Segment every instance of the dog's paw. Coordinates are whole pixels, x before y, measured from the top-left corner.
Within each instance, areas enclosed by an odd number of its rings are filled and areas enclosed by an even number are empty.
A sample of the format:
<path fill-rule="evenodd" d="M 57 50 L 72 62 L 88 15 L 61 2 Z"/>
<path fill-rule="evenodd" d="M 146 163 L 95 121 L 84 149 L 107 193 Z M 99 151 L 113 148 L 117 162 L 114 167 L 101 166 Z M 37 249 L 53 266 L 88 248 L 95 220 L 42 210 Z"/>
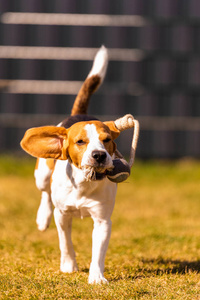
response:
<path fill-rule="evenodd" d="M 36 221 L 38 229 L 41 231 L 44 231 L 49 227 L 51 220 L 53 212 L 52 207 L 51 205 L 43 205 L 43 203 L 42 202 L 38 210 L 37 215 Z"/>
<path fill-rule="evenodd" d="M 91 284 L 104 284 L 108 283 L 107 279 L 104 279 L 106 278 L 102 275 L 104 274 L 98 273 L 93 273 L 95 274 L 90 274 L 88 279 L 88 283 Z"/>
<path fill-rule="evenodd" d="M 67 259 L 69 260 L 65 260 L 65 262 L 62 262 L 60 266 L 60 268 L 61 272 L 66 273 L 70 273 L 78 271 L 78 267 L 76 262 L 75 260 Z"/>

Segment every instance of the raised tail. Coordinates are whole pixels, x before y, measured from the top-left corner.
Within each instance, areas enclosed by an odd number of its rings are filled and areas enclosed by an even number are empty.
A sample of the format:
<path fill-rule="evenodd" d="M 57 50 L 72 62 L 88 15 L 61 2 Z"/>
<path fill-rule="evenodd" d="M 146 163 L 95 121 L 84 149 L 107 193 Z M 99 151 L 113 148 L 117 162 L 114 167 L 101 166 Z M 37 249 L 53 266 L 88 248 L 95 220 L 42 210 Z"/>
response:
<path fill-rule="evenodd" d="M 97 53 L 94 60 L 92 68 L 88 76 L 81 87 L 76 98 L 73 106 L 71 111 L 71 115 L 83 114 L 87 114 L 87 112 L 89 101 L 91 96 L 100 86 L 104 79 L 106 73 L 108 62 L 108 54 L 107 49 L 103 46 L 102 46 Z"/>

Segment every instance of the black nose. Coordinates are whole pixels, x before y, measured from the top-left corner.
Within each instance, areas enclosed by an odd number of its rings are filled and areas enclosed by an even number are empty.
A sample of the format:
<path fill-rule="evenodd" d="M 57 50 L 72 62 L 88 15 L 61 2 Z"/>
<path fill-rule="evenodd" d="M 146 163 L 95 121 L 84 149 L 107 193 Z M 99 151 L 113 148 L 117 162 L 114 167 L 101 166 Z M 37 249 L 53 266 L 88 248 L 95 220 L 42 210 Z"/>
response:
<path fill-rule="evenodd" d="M 92 156 L 98 163 L 102 163 L 106 158 L 106 152 L 102 151 L 94 151 L 92 152 Z"/>

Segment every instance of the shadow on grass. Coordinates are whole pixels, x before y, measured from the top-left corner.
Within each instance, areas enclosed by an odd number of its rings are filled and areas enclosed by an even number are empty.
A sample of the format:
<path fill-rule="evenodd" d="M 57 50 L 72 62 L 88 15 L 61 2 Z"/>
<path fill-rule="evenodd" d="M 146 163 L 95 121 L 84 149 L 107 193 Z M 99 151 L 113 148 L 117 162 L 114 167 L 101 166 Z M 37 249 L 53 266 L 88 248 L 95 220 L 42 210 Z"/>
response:
<path fill-rule="evenodd" d="M 145 271 L 150 272 L 155 273 L 159 275 L 163 273 L 168 274 L 185 274 L 189 272 L 193 272 L 200 273 L 200 262 L 199 260 L 195 261 L 186 261 L 176 260 L 172 260 L 160 258 L 161 259 L 149 259 L 151 260 L 143 259 L 142 261 L 145 265 L 148 264 L 149 266 L 150 267 L 152 266 L 152 270 L 150 271 L 150 268 L 149 269 Z"/>
<path fill-rule="evenodd" d="M 194 261 L 169 260 L 167 259 L 160 258 L 156 259 L 142 259 L 141 262 L 143 263 L 143 267 L 135 267 L 128 265 L 123 267 L 123 272 L 120 274 L 115 275 L 115 277 L 110 276 L 113 278 L 109 281 L 112 282 L 116 282 L 118 281 L 127 279 L 128 280 L 133 280 L 145 278 L 154 276 L 161 276 L 165 274 L 177 274 L 182 275 L 187 274 L 190 272 L 200 273 L 200 260 Z"/>

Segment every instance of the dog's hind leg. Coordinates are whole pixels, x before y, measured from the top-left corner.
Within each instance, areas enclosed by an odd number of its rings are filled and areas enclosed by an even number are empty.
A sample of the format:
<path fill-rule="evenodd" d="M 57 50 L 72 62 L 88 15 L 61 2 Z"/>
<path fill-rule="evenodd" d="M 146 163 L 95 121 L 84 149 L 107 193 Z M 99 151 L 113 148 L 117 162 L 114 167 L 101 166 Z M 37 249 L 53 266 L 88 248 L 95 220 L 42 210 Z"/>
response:
<path fill-rule="evenodd" d="M 50 184 L 50 180 L 51 176 L 54 166 L 54 160 L 50 159 L 45 159 L 39 158 L 37 162 L 34 174 L 37 188 L 42 192 L 40 205 L 38 209 L 36 221 L 39 230 L 42 231 L 46 230 L 49 226 L 51 221 L 52 215 L 53 214 L 51 197 Z"/>
<path fill-rule="evenodd" d="M 53 211 L 52 208 L 51 196 L 50 195 L 48 192 L 43 191 L 41 196 L 41 200 L 40 205 L 37 212 L 36 222 L 39 230 L 41 231 L 45 231 L 49 226 L 51 221 Z"/>
<path fill-rule="evenodd" d="M 70 273 L 78 270 L 78 269 L 75 257 L 75 253 L 74 251 L 72 242 L 71 237 L 72 217 L 62 213 L 58 208 L 55 208 L 54 213 L 54 217 L 57 228 L 59 239 L 59 244 L 61 253 L 61 257 L 60 270 L 65 273 Z"/>

